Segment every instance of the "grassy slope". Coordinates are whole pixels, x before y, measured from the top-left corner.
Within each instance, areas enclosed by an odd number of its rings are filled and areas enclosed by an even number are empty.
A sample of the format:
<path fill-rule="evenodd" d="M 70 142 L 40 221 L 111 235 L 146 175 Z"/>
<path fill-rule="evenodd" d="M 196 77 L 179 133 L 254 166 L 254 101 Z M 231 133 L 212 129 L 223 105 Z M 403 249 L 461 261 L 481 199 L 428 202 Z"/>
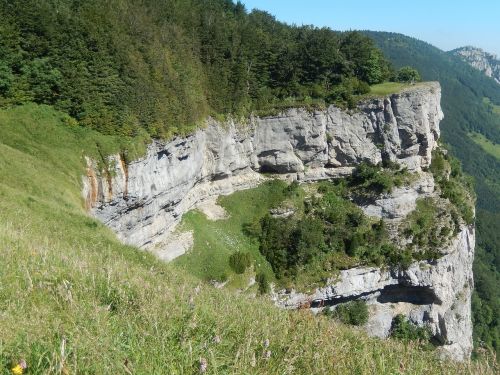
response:
<path fill-rule="evenodd" d="M 489 154 L 500 160 L 500 144 L 497 144 L 492 142 L 484 136 L 482 134 L 476 133 L 469 133 L 469 137 L 477 144 L 482 147 L 483 150 Z"/>
<path fill-rule="evenodd" d="M 198 281 L 169 265 L 161 263 L 148 254 L 120 244 L 109 230 L 84 213 L 79 191 L 80 177 L 83 172 L 82 151 L 93 153 L 89 138 L 117 147 L 113 141 L 78 129 L 69 130 L 64 116 L 48 108 L 30 105 L 0 112 L 0 373 L 6 373 L 13 362 L 25 357 L 31 374 L 53 373 L 120 374 L 194 374 L 200 357 L 208 359 L 208 374 L 252 374 L 323 373 L 392 374 L 404 369 L 408 374 L 495 373 L 483 363 L 469 366 L 437 362 L 433 355 L 399 343 L 366 338 L 364 334 L 321 318 L 313 318 L 308 312 L 287 312 L 276 309 L 265 299 L 252 300 L 204 285 L 197 290 Z M 263 359 L 263 340 L 270 339 L 271 359 Z M 216 334 L 222 339 L 217 345 L 212 339 Z"/>
<path fill-rule="evenodd" d="M 272 271 L 266 259 L 260 254 L 258 242 L 248 238 L 242 231 L 243 224 L 251 222 L 254 218 L 263 216 L 271 206 L 274 200 L 270 194 L 272 190 L 269 184 L 263 184 L 257 188 L 219 198 L 219 202 L 230 215 L 230 219 L 214 221 L 208 220 L 204 214 L 198 211 L 192 211 L 185 215 L 182 225 L 182 230 L 194 230 L 194 248 L 186 255 L 177 259 L 175 264 L 198 277 L 206 280 L 215 279 L 221 279 L 222 275 L 235 277 L 229 266 L 229 255 L 236 251 L 252 253 L 252 258 L 256 260 L 255 265 L 256 270 L 261 270 L 271 275 Z M 243 287 L 246 280 L 238 277 L 234 280 L 234 286 Z"/>
<path fill-rule="evenodd" d="M 498 115 L 500 115 L 500 105 L 497 105 L 491 102 L 491 101 L 489 98 L 485 97 L 484 99 L 483 97 L 483 102 L 486 106 L 490 108 L 492 112 Z"/>

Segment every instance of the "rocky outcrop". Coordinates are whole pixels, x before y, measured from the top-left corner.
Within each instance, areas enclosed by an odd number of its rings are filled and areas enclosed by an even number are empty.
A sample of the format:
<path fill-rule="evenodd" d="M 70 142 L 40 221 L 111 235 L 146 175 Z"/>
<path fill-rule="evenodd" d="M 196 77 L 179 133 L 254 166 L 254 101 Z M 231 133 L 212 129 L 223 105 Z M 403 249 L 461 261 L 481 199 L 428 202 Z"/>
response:
<path fill-rule="evenodd" d="M 88 169 L 84 181 L 83 192 L 88 210 L 116 232 L 120 239 L 127 243 L 152 250 L 162 258 L 169 260 L 185 251 L 185 245 L 193 238 L 175 238 L 182 246 L 168 244 L 168 235 L 186 211 L 216 196 L 255 186 L 266 178 L 261 172 L 275 173 L 287 178 L 306 182 L 349 175 L 357 164 L 364 162 L 378 163 L 385 159 L 397 162 L 421 176 L 408 186 L 397 188 L 362 207 L 367 214 L 398 222 L 414 209 L 417 198 L 435 194 L 433 177 L 424 170 L 430 165 L 432 151 L 436 147 L 442 115 L 440 107 L 440 86 L 436 83 L 423 83 L 384 98 L 365 100 L 356 110 L 348 111 L 331 106 L 325 110 L 311 112 L 301 109 L 291 109 L 279 115 L 262 118 L 253 117 L 246 124 L 207 122 L 206 127 L 187 137 L 151 144 L 145 157 L 127 164 L 117 155 L 110 157 L 108 173 L 100 172 L 93 160 L 87 159 Z M 276 297 L 278 305 L 294 307 L 306 301 L 320 301 L 330 304 L 361 298 L 369 302 L 372 312 L 367 328 L 370 333 L 383 337 L 387 335 L 394 315 L 399 311 L 420 324 L 428 324 L 446 352 L 458 359 L 467 357 L 471 348 L 470 290 L 472 283 L 471 269 L 474 244 L 474 229 L 463 226 L 458 236 L 443 250 L 446 254 L 436 262 L 420 262 L 404 271 L 362 268 L 343 271 L 338 279 L 329 280 L 328 286 L 309 294 L 281 294 Z"/>
<path fill-rule="evenodd" d="M 468 46 L 450 51 L 455 55 L 459 57 L 466 62 L 476 69 L 480 70 L 482 72 L 487 76 L 493 78 L 496 82 L 500 84 L 500 60 L 498 60 L 497 56 L 486 52 L 479 48 Z"/>
<path fill-rule="evenodd" d="M 428 326 L 432 332 L 434 341 L 439 345 L 443 355 L 458 360 L 469 358 L 472 348 L 471 295 L 473 284 L 472 265 L 474 253 L 475 236 L 473 228 L 464 225 L 447 248 L 441 249 L 443 256 L 437 260 L 416 262 L 406 270 L 398 269 L 383 269 L 372 267 L 361 267 L 341 271 L 339 276 L 328 281 L 327 287 L 321 288 L 310 294 L 281 291 L 275 294 L 274 298 L 278 305 L 285 308 L 295 308 L 307 304 L 314 308 L 332 306 L 353 300 L 364 299 L 370 307 L 370 317 L 365 329 L 372 335 L 385 338 L 389 335 L 393 318 L 399 314 L 403 314 L 416 324 Z"/>
<path fill-rule="evenodd" d="M 213 120 L 208 121 L 207 126 L 190 136 L 167 142 L 154 142 L 149 148 L 145 157 L 126 165 L 118 155 L 111 157 L 108 164 L 114 168 L 106 174 L 98 171 L 94 162 L 88 159 L 88 172 L 84 182 L 84 195 L 90 212 L 114 230 L 124 242 L 141 247 L 161 246 L 170 231 L 184 213 L 204 199 L 254 186 L 264 179 L 259 172 L 286 174 L 291 178 L 306 181 L 349 175 L 354 166 L 364 161 L 376 164 L 385 159 L 399 162 L 412 171 L 419 171 L 428 166 L 439 135 L 439 122 L 443 116 L 440 107 L 440 86 L 436 83 L 424 83 L 384 98 L 369 100 L 359 105 L 357 110 L 345 111 L 331 105 L 327 110 L 310 112 L 300 109 L 291 109 L 280 115 L 263 118 L 251 118 L 247 124 L 220 124 Z"/>
<path fill-rule="evenodd" d="M 419 174 L 418 178 L 407 186 L 397 187 L 393 188 L 390 194 L 385 194 L 375 199 L 367 204 L 361 206 L 364 212 L 369 216 L 377 217 L 388 220 L 399 220 L 403 218 L 416 208 L 416 201 L 418 198 L 429 197 L 435 195 L 435 184 L 432 175 L 424 172 Z"/>

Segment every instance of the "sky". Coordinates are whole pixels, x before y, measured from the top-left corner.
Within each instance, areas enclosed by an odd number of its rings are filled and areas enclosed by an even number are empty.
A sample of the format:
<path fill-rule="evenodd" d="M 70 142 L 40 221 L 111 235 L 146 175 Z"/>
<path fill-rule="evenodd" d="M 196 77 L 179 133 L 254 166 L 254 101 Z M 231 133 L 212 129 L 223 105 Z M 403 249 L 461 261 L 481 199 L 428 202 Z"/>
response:
<path fill-rule="evenodd" d="M 500 56 L 500 0 L 339 0 L 241 0 L 249 11 L 255 8 L 267 11 L 283 22 L 299 25 L 306 24 L 321 27 L 326 26 L 336 30 L 366 30 L 398 32 L 428 42 L 443 50 L 449 50 L 467 45 L 478 47 Z"/>

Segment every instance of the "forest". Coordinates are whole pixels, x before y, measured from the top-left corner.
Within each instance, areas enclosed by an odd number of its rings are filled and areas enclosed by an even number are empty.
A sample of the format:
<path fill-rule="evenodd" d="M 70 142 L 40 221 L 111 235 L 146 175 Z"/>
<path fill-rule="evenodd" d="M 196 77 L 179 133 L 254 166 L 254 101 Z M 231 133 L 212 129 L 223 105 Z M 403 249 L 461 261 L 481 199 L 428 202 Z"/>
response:
<path fill-rule="evenodd" d="M 102 1 L 56 0 L 1 0 L 0 8 L 0 107 L 31 101 L 48 104 L 68 113 L 83 125 L 107 134 L 134 136 L 145 131 L 153 137 L 165 138 L 189 132 L 209 115 L 216 116 L 228 115 L 239 116 L 280 106 L 313 105 L 335 102 L 353 105 L 352 96 L 368 92 L 370 84 L 382 82 L 393 74 L 390 65 L 370 38 L 358 32 L 341 34 L 325 28 L 287 26 L 263 11 L 247 12 L 242 4 L 226 0 L 143 1 L 121 0 Z"/>

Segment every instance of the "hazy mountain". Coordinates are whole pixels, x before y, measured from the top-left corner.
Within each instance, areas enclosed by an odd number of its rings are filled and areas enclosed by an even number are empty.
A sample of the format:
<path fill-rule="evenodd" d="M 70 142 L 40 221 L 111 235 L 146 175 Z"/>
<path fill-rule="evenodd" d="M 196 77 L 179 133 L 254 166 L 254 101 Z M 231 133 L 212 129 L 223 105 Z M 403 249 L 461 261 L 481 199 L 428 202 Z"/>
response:
<path fill-rule="evenodd" d="M 450 51 L 454 55 L 460 57 L 464 61 L 468 63 L 475 68 L 483 72 L 487 76 L 493 78 L 496 82 L 500 84 L 500 61 L 496 55 L 487 52 L 479 48 L 471 46 L 466 46 Z"/>

